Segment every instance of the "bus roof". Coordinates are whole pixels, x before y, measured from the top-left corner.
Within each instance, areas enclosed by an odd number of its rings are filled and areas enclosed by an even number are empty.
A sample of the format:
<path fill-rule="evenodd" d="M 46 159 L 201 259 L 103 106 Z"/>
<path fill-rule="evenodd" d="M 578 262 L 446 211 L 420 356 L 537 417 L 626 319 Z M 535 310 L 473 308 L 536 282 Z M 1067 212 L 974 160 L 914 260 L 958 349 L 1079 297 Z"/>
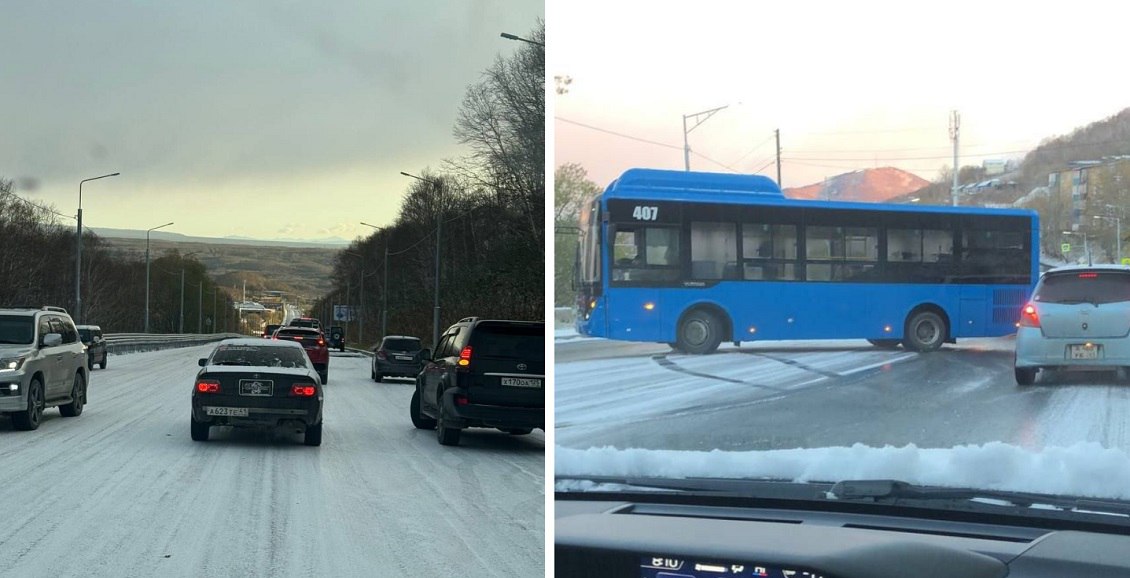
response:
<path fill-rule="evenodd" d="M 792 199 L 785 197 L 777 184 L 770 178 L 760 175 L 753 175 L 645 169 L 628 169 L 602 193 L 605 199 L 636 199 L 737 204 L 772 204 L 782 206 L 883 211 L 907 211 L 929 213 L 1035 216 L 1037 212 L 1030 209 L 932 205 Z"/>

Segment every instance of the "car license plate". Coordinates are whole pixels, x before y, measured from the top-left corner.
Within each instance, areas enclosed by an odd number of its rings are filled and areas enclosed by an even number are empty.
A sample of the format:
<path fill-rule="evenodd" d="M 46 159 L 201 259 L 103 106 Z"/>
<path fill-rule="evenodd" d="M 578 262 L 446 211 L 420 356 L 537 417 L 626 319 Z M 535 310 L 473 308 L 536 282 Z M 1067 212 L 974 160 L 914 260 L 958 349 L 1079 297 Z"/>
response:
<path fill-rule="evenodd" d="M 502 377 L 501 380 L 501 385 L 515 387 L 538 388 L 542 387 L 542 379 Z"/>
<path fill-rule="evenodd" d="M 1101 346 L 1092 344 L 1083 344 L 1079 345 L 1069 345 L 1069 359 L 1076 360 L 1085 360 L 1098 359 L 1101 350 Z"/>
<path fill-rule="evenodd" d="M 216 407 L 205 407 L 206 415 L 214 416 L 248 417 L 248 408 Z"/>
<path fill-rule="evenodd" d="M 399 360 L 410 361 L 413 359 L 411 356 L 404 356 L 399 355 L 395 356 L 395 359 Z"/>
<path fill-rule="evenodd" d="M 239 385 L 239 394 L 245 396 L 271 396 L 273 393 L 273 381 L 265 380 L 240 380 Z"/>

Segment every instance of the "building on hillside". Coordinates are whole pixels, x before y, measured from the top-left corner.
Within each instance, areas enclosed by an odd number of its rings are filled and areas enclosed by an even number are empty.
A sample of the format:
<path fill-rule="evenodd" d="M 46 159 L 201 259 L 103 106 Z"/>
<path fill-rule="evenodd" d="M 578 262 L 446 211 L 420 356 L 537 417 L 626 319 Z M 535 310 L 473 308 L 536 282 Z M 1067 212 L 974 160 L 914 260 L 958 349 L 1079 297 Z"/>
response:
<path fill-rule="evenodd" d="M 1104 206 L 1088 212 L 1088 202 L 1097 199 L 1100 204 L 1109 204 L 1108 199 L 1119 199 L 1130 200 L 1130 155 L 1120 155 L 1091 160 L 1070 161 L 1065 168 L 1049 173 L 1048 188 L 1053 199 L 1070 199 L 1070 223 L 1072 230 L 1078 230 L 1085 213 L 1105 213 Z"/>

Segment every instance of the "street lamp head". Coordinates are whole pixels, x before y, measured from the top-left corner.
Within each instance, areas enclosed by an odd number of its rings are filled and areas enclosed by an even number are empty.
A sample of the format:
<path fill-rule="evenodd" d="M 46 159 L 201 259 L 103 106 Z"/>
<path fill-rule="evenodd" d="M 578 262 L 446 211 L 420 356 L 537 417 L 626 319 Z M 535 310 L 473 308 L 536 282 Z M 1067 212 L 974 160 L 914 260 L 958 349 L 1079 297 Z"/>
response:
<path fill-rule="evenodd" d="M 503 38 L 513 40 L 518 40 L 518 36 L 504 32 L 499 35 Z"/>

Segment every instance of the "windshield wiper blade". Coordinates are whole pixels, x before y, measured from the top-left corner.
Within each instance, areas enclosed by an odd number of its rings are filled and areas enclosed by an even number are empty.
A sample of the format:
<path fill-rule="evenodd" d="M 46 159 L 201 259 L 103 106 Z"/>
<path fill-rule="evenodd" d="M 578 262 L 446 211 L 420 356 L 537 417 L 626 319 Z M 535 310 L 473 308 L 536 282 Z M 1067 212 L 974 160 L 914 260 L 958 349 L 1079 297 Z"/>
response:
<path fill-rule="evenodd" d="M 1066 497 L 1026 492 L 968 488 L 951 488 L 915 485 L 902 481 L 886 479 L 848 480 L 837 482 L 828 493 L 830 499 L 853 500 L 890 501 L 909 500 L 967 502 L 971 500 L 998 500 L 1014 507 L 1029 508 L 1034 506 L 1051 507 L 1058 509 L 1122 515 L 1130 517 L 1130 503 L 1122 501 Z"/>

